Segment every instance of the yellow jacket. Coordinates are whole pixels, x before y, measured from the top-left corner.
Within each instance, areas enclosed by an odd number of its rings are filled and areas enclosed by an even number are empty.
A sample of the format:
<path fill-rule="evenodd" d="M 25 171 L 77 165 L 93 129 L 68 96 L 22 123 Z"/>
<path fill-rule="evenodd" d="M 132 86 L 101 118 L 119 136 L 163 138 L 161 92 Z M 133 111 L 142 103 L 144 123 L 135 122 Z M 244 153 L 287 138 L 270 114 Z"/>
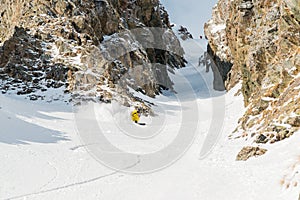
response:
<path fill-rule="evenodd" d="M 132 121 L 137 122 L 138 122 L 140 118 L 139 114 L 137 110 L 133 110 L 135 111 L 132 111 L 131 116 Z"/>

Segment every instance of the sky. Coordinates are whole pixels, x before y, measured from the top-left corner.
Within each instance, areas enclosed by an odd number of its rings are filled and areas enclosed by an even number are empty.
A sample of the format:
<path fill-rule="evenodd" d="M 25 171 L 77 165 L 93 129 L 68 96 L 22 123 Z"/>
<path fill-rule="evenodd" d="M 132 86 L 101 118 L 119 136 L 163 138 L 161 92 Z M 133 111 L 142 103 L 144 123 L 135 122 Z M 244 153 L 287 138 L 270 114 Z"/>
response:
<path fill-rule="evenodd" d="M 203 31 L 204 23 L 206 22 L 211 18 L 212 8 L 217 2 L 217 0 L 160 0 L 163 5 L 164 5 L 170 16 L 170 18 L 171 22 L 176 24 L 178 25 L 182 25 L 188 28 L 188 29 L 192 34 L 194 38 L 199 38 L 200 35 L 204 35 L 204 29 Z"/>

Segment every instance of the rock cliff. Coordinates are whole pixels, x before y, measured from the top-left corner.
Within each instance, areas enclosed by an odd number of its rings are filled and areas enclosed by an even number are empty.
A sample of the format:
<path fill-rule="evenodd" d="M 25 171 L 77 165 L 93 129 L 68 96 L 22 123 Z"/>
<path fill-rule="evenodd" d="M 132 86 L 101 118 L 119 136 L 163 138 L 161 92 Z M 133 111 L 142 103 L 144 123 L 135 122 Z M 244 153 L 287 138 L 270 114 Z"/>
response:
<path fill-rule="evenodd" d="M 42 0 L 2 0 L 0 10 L 0 76 L 2 93 L 14 91 L 18 94 L 30 95 L 37 91 L 45 91 L 50 88 L 66 87 L 66 92 L 71 92 L 74 98 L 100 100 L 106 102 L 116 99 L 129 106 L 130 102 L 138 100 L 129 93 L 127 86 L 151 96 L 155 96 L 162 89 L 172 89 L 172 83 L 167 74 L 168 65 L 170 69 L 184 66 L 183 51 L 177 39 L 171 30 L 168 15 L 158 0 Z M 43 98 L 43 95 L 31 97 L 32 99 Z M 145 45 L 145 40 L 153 45 Z M 159 31 L 148 27 L 157 27 Z M 155 47 L 155 43 L 160 43 L 159 47 Z M 144 37 L 143 41 L 137 37 Z M 178 51 L 167 50 L 170 48 Z"/>
<path fill-rule="evenodd" d="M 299 73 L 300 67 L 300 1 L 296 0 L 220 0 L 213 10 L 213 17 L 205 26 L 205 34 L 209 41 L 209 52 L 224 77 L 224 84 L 228 90 L 241 81 L 242 85 L 241 91 L 244 97 L 244 102 L 247 109 L 245 114 L 239 121 L 239 125 L 232 137 L 244 137 L 258 143 L 273 143 L 289 137 L 299 130 L 300 124 L 300 77 Z M 227 66 L 222 64 L 227 62 Z"/>

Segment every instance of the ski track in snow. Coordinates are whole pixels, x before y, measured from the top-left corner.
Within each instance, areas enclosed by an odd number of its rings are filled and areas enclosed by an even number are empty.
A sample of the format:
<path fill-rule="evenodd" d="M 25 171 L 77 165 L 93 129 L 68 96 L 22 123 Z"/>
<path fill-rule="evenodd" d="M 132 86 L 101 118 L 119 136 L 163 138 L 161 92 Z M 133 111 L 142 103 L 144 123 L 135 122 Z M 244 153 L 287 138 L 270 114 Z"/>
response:
<path fill-rule="evenodd" d="M 37 192 L 13 197 L 7 198 L 6 200 L 12 199 L 16 199 L 28 197 L 33 195 L 37 195 L 50 192 L 54 192 L 60 190 L 68 188 L 85 184 L 93 182 L 110 176 L 114 175 L 119 172 L 115 171 L 117 172 L 114 172 L 104 175 L 91 179 L 84 181 L 76 183 L 73 183 L 71 184 L 58 187 L 46 190 L 41 190 Z"/>
<path fill-rule="evenodd" d="M 82 185 L 94 182 L 104 178 L 106 178 L 113 175 L 117 174 L 120 171 L 116 171 L 103 175 L 87 180 L 80 182 L 70 184 L 58 187 L 45 190 L 43 190 L 41 189 L 47 186 L 47 185 L 55 179 L 55 177 L 52 179 L 47 183 L 40 188 L 39 187 L 39 191 L 32 193 L 22 195 L 13 197 L 11 197 L 5 200 L 14 199 L 16 199 L 28 197 L 35 195 L 44 194 L 44 193 L 53 192 L 64 189 Z M 127 169 L 139 164 L 140 160 L 139 160 L 134 164 L 132 165 L 127 167 Z"/>
<path fill-rule="evenodd" d="M 5 181 L 0 181 L 0 199 L 67 199 L 152 200 L 163 200 L 167 199 L 178 200 L 186 199 L 191 200 L 238 200 L 242 199 L 249 200 L 293 200 L 298 198 L 299 186 L 292 186 L 299 181 L 299 171 L 300 139 L 296 135 L 284 141 L 268 146 L 269 151 L 263 156 L 250 159 L 246 162 L 235 162 L 235 156 L 243 146 L 253 144 L 242 140 L 229 140 L 228 136 L 234 129 L 244 110 L 242 96 L 234 96 L 240 86 L 238 86 L 226 94 L 212 90 L 212 72 L 206 74 L 204 66 L 197 67 L 199 57 L 205 45 L 201 40 L 190 40 L 183 43 L 185 50 L 188 55 L 189 63 L 187 67 L 176 71 L 176 75 L 170 75 L 175 83 L 175 90 L 183 96 L 182 101 L 192 101 L 197 103 L 199 111 L 197 134 L 192 144 L 181 158 L 168 167 L 153 173 L 135 175 L 127 174 L 121 171 L 127 169 L 134 168 L 142 164 L 142 160 L 138 157 L 137 161 L 121 170 L 115 170 L 105 167 L 94 159 L 87 150 L 89 146 L 97 145 L 98 142 L 83 144 L 78 134 L 71 107 L 64 104 L 37 104 L 8 96 L 0 95 L 0 118 L 1 122 L 0 139 L 0 178 Z M 157 104 L 156 112 L 172 120 L 165 122 L 164 126 L 169 128 L 169 132 L 164 130 L 152 138 L 142 134 L 152 133 L 147 132 L 159 117 L 150 118 L 142 117 L 144 121 L 148 122 L 147 126 L 142 128 L 143 132 L 140 136 L 145 138 L 140 145 L 130 137 L 124 135 L 120 129 L 112 119 L 121 118 L 118 123 L 130 122 L 127 111 L 122 114 L 113 112 L 108 105 L 96 105 L 111 115 L 109 120 L 103 118 L 100 113 L 96 113 L 99 118 L 105 122 L 107 130 L 119 130 L 119 132 L 106 133 L 111 142 L 116 142 L 118 147 L 130 151 L 136 150 L 146 152 L 164 148 L 174 137 L 174 129 L 180 125 L 181 113 L 183 108 L 176 101 L 176 96 L 166 93 L 154 99 L 146 99 Z M 212 100 L 222 100 L 223 97 L 224 103 L 224 122 L 221 133 L 217 138 L 217 142 L 205 157 L 201 157 L 200 153 L 211 125 L 215 126 L 212 120 Z M 185 86 L 180 84 L 189 79 L 190 86 L 195 94 L 185 94 L 186 90 Z M 287 188 L 288 183 L 291 187 Z"/>

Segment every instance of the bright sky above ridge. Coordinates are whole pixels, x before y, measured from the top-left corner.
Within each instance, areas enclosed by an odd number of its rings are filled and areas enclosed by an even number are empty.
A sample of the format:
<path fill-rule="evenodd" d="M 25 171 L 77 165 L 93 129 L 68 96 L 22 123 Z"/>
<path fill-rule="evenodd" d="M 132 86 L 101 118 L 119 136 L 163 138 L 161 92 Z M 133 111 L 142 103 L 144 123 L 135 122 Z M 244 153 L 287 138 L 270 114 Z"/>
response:
<path fill-rule="evenodd" d="M 211 18 L 212 8 L 217 2 L 217 0 L 161 0 L 161 2 L 166 8 L 170 16 L 170 18 L 171 22 L 180 25 L 187 27 L 194 37 L 195 38 L 199 38 L 199 35 L 204 35 L 204 31 L 203 29 L 204 23 L 208 21 Z"/>

